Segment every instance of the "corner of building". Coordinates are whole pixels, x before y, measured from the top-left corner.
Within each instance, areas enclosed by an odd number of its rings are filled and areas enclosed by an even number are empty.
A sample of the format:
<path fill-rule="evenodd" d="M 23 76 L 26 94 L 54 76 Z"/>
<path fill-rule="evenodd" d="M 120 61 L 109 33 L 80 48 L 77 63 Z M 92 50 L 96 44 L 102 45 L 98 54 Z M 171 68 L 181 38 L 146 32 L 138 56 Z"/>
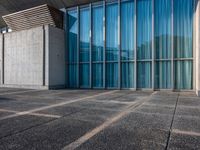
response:
<path fill-rule="evenodd" d="M 195 13 L 195 23 L 194 27 L 195 31 L 194 33 L 195 37 L 194 36 L 195 42 L 195 49 L 194 53 L 195 57 L 195 78 L 197 78 L 193 81 L 195 81 L 195 86 L 196 86 L 195 88 L 197 96 L 200 96 L 200 1 L 198 0 L 197 1 L 197 3 Z"/>

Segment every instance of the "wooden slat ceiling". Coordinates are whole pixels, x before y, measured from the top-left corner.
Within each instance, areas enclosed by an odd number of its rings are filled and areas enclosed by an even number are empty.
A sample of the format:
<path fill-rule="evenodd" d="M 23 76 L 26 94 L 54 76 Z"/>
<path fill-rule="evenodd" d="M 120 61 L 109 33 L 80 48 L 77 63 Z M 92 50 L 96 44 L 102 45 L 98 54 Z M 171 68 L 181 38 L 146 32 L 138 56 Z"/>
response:
<path fill-rule="evenodd" d="M 54 7 L 58 9 L 70 7 L 74 6 L 79 5 L 85 4 L 93 2 L 99 1 L 101 0 L 0 0 L 0 28 L 6 26 L 5 22 L 3 21 L 2 16 L 7 15 L 11 13 L 12 13 L 27 9 L 44 4 L 47 4 Z"/>
<path fill-rule="evenodd" d="M 31 28 L 43 25 L 49 25 L 47 24 L 54 26 L 61 28 L 62 28 L 63 22 L 63 13 L 60 11 L 59 10 L 47 5 L 48 4 L 46 4 L 38 6 L 28 9 L 24 10 L 14 13 L 3 16 L 4 21 L 5 21 L 9 28 L 13 30 L 14 31 L 22 30 Z"/>

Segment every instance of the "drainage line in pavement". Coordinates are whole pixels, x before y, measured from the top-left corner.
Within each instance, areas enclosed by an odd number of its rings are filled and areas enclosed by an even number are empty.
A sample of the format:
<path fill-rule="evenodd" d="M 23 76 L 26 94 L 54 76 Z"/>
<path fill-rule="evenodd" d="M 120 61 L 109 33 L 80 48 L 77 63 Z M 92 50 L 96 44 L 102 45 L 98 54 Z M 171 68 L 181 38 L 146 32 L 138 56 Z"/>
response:
<path fill-rule="evenodd" d="M 169 141 L 171 137 L 172 128 L 175 116 L 176 111 L 179 98 L 179 92 L 178 94 L 175 106 L 172 119 L 169 132 L 168 134 L 167 141 L 166 145 L 165 150 L 167 150 L 169 146 Z"/>

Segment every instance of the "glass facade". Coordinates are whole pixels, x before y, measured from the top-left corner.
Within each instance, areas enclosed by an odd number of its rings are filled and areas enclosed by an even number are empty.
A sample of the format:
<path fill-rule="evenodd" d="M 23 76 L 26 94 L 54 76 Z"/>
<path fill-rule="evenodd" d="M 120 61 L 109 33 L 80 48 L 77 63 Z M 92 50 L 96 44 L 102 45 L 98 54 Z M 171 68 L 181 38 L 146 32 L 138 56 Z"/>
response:
<path fill-rule="evenodd" d="M 136 28 L 137 34 L 136 38 L 137 40 L 137 70 L 138 68 L 137 75 L 137 87 L 140 88 L 152 88 L 152 63 L 152 18 L 152 0 L 138 0 L 137 3 L 137 9 L 136 13 L 137 19 L 137 30 Z"/>
<path fill-rule="evenodd" d="M 102 5 L 96 5 L 92 6 L 92 86 L 95 88 L 103 88 L 103 69 L 104 51 L 104 42 L 103 35 L 104 37 L 103 30 L 103 26 L 104 22 L 103 21 L 104 13 L 103 9 L 104 10 Z"/>
<path fill-rule="evenodd" d="M 119 1 L 92 3 L 89 5 L 68 9 L 66 18 L 67 30 L 66 28 L 67 42 L 68 86 L 70 88 L 113 88 L 118 89 L 122 88 L 147 89 L 168 89 L 189 90 L 193 89 L 193 20 L 195 0 L 121 0 Z"/>
<path fill-rule="evenodd" d="M 107 4 L 106 7 L 106 51 L 105 49 L 106 55 L 106 87 L 115 88 L 113 87 L 117 88 L 118 86 L 118 75 L 119 77 L 118 71 L 118 67 L 119 47 L 118 40 L 119 42 L 118 35 L 119 30 L 118 17 L 118 3 L 113 3 L 111 4 Z"/>
<path fill-rule="evenodd" d="M 67 40 L 68 50 L 67 49 L 68 72 L 68 87 L 71 88 L 78 88 L 79 86 L 78 80 L 79 76 L 78 69 L 78 46 L 77 48 L 78 42 L 77 43 L 78 35 L 78 15 L 77 10 L 72 10 L 67 12 L 67 28 L 68 26 L 67 38 L 68 42 Z"/>
<path fill-rule="evenodd" d="M 178 1 L 180 0 L 174 0 L 174 5 L 173 9 L 174 15 L 174 21 L 173 25 L 174 29 L 174 34 L 173 39 L 174 43 L 173 47 L 174 51 L 175 65 L 175 75 L 174 73 L 175 79 L 175 85 L 174 85 L 176 89 L 191 89 L 193 86 L 193 75 L 192 77 L 193 69 L 192 70 L 193 62 L 193 15 L 194 1 L 190 0 L 184 0 Z"/>
<path fill-rule="evenodd" d="M 121 87 L 124 88 L 133 88 L 135 87 L 134 76 L 134 59 L 135 61 L 134 54 L 134 46 L 135 48 L 134 39 L 135 41 L 134 34 L 135 34 L 134 27 L 134 22 L 135 24 L 134 18 L 135 10 L 134 5 L 134 1 L 123 1 L 121 4 L 121 25 L 120 23 L 121 31 Z"/>
<path fill-rule="evenodd" d="M 154 41 L 155 61 L 155 88 L 160 89 L 168 89 L 172 88 L 172 70 L 170 70 L 174 67 L 171 67 L 172 63 L 171 64 L 172 54 L 172 16 L 171 18 L 172 10 L 172 1 L 168 0 L 155 0 L 154 3 L 155 3 L 154 8 Z"/>
<path fill-rule="evenodd" d="M 80 34 L 79 41 L 79 49 L 80 53 L 79 54 L 80 70 L 79 75 L 80 73 L 80 78 L 79 76 L 80 82 L 80 87 L 85 88 L 89 88 L 90 84 L 89 82 L 90 80 L 90 72 L 89 68 L 90 64 L 90 11 L 88 7 L 80 9 L 80 19 L 79 30 Z"/>

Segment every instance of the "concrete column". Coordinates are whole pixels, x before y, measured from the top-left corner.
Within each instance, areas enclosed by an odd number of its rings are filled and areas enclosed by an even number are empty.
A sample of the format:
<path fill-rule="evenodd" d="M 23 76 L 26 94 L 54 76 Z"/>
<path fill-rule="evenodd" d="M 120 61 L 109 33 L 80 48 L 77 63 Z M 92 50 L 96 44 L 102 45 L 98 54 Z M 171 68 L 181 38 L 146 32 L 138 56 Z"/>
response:
<path fill-rule="evenodd" d="M 4 51 L 3 53 L 4 45 L 3 38 L 3 34 L 0 34 L 0 85 L 4 84 L 3 83 L 3 55 Z"/>
<path fill-rule="evenodd" d="M 194 49 L 194 54 L 195 62 L 194 66 L 195 72 L 195 77 L 194 81 L 196 81 L 195 83 L 196 93 L 199 97 L 200 95 L 200 0 L 198 0 L 197 5 L 195 9 L 195 16 L 194 31 L 194 41 L 195 39 L 194 46 L 195 44 Z"/>

